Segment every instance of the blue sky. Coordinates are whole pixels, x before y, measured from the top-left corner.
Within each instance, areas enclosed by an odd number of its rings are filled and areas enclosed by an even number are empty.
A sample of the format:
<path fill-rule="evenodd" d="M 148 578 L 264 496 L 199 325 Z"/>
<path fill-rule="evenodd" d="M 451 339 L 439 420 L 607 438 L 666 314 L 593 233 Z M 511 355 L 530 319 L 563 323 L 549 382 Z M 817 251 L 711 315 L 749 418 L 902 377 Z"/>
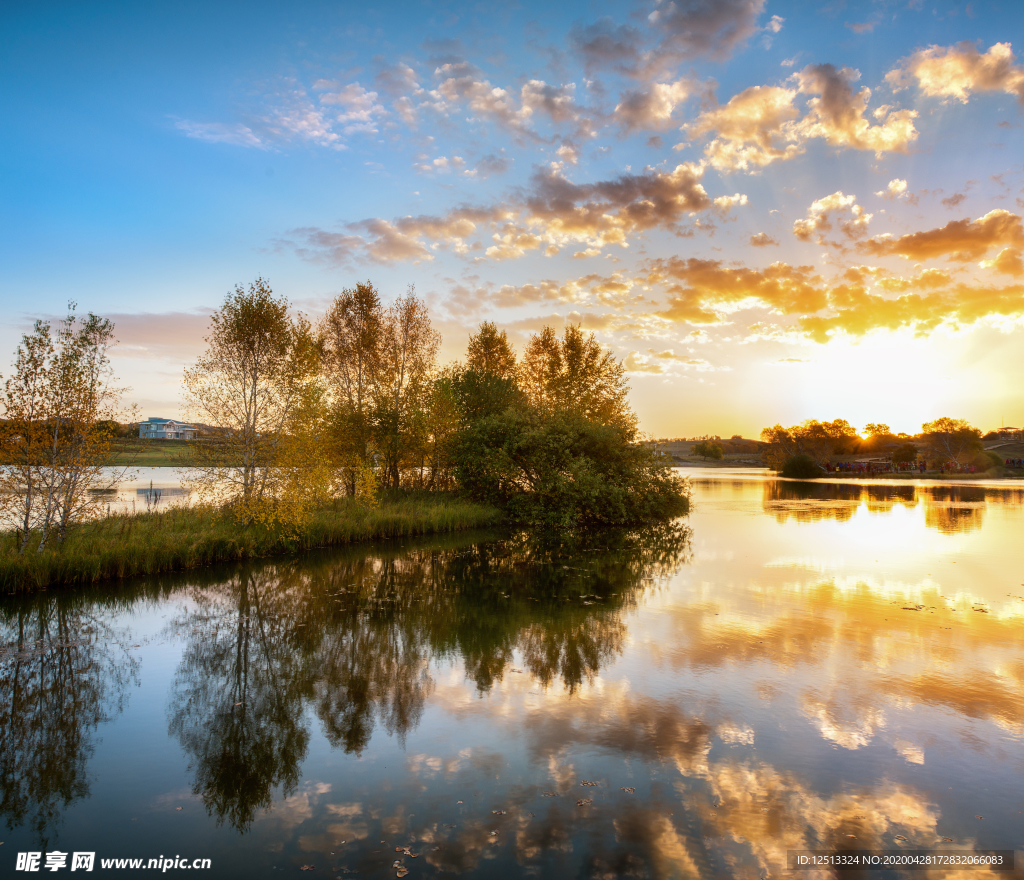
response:
<path fill-rule="evenodd" d="M 486 318 L 508 327 L 519 346 L 542 325 L 580 321 L 627 362 L 642 427 L 660 436 L 758 432 L 764 425 L 813 417 L 887 422 L 904 431 L 945 413 L 984 424 L 1024 422 L 1021 285 L 1024 65 L 1014 57 L 1024 34 L 1024 7 L 1017 3 L 776 3 L 766 0 L 551 4 L 384 3 L 369 10 L 355 4 L 8 4 L 0 14 L 0 73 L 5 110 L 0 136 L 0 276 L 7 351 L 36 316 L 60 314 L 67 300 L 115 319 L 121 341 L 115 364 L 146 415 L 176 415 L 181 369 L 199 352 L 207 316 L 232 286 L 261 276 L 314 317 L 339 290 L 369 277 L 389 299 L 412 283 L 429 302 L 448 358 L 459 357 L 470 329 Z"/>

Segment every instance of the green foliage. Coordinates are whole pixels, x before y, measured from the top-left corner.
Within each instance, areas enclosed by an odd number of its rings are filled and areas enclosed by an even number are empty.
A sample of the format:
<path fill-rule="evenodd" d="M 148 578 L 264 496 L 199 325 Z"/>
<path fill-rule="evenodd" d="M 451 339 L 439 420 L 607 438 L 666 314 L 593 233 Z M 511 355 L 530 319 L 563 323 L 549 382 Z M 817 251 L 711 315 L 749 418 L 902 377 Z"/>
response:
<path fill-rule="evenodd" d="M 789 457 L 783 465 L 781 472 L 783 477 L 798 479 L 813 479 L 821 476 L 822 470 L 809 455 L 801 453 Z"/>
<path fill-rule="evenodd" d="M 460 434 L 456 454 L 459 486 L 473 498 L 501 508 L 516 522 L 564 529 L 598 525 L 626 525 L 666 519 L 688 512 L 688 495 L 685 486 L 650 449 L 635 443 L 631 432 L 623 427 L 597 424 L 576 413 L 561 411 L 547 413 L 532 407 L 516 407 L 479 419 Z"/>
<path fill-rule="evenodd" d="M 720 444 L 710 440 L 706 440 L 694 444 L 691 450 L 691 454 L 702 456 L 705 460 L 709 459 L 720 460 L 723 458 L 723 450 Z"/>

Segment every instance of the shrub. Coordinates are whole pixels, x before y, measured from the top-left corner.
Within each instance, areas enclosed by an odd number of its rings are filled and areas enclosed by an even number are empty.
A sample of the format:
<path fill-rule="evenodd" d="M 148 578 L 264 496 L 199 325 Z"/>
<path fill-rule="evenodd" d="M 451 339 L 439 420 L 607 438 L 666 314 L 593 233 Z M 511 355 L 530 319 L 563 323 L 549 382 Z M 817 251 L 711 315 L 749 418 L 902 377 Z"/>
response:
<path fill-rule="evenodd" d="M 784 477 L 796 479 L 813 479 L 818 477 L 823 473 L 821 469 L 810 456 L 801 453 L 790 457 L 785 461 L 781 473 Z"/>

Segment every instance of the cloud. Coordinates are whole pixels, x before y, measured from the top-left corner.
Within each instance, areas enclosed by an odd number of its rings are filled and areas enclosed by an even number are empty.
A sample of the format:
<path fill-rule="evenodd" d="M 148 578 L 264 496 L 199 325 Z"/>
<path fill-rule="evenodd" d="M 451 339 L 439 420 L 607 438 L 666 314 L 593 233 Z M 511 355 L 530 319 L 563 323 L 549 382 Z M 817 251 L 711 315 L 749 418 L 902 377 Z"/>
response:
<path fill-rule="evenodd" d="M 758 30 L 757 20 L 764 8 L 765 0 L 716 0 L 712 3 L 705 0 L 670 0 L 655 9 L 648 17 L 648 22 L 663 38 L 655 54 L 661 60 L 675 59 L 679 60 L 702 56 L 718 60 L 726 59 L 741 45 Z M 769 24 L 769 29 L 777 32 L 782 20 L 775 16 Z M 777 19 L 778 27 L 773 27 Z"/>
<path fill-rule="evenodd" d="M 773 33 L 779 33 L 783 26 L 785 19 L 778 15 L 773 15 L 770 20 L 765 26 L 765 29 Z"/>
<path fill-rule="evenodd" d="M 896 89 L 907 87 L 915 79 L 923 94 L 934 97 L 952 98 L 966 104 L 972 92 L 1002 92 L 1016 96 L 1019 102 L 1024 103 L 1024 66 L 1016 65 L 1010 43 L 996 43 L 985 53 L 980 53 L 974 44 L 962 42 L 955 46 L 943 47 L 933 45 L 902 60 L 899 65 L 886 75 L 886 80 Z"/>
<path fill-rule="evenodd" d="M 378 101 L 378 92 L 368 91 L 357 82 L 343 85 L 327 80 L 319 80 L 313 84 L 313 89 L 322 93 L 319 97 L 320 103 L 327 106 L 336 106 L 342 108 L 335 120 L 342 125 L 345 135 L 359 132 L 368 133 L 377 133 L 377 120 L 388 114 L 386 110 Z"/>
<path fill-rule="evenodd" d="M 665 130 L 672 126 L 672 115 L 676 107 L 685 101 L 690 95 L 693 84 L 691 80 L 681 79 L 671 83 L 655 83 L 642 89 L 628 91 L 622 94 L 619 103 L 614 110 L 614 118 L 626 134 L 639 130 Z"/>
<path fill-rule="evenodd" d="M 1016 277 L 1024 276 L 1024 262 L 1022 262 L 1022 249 L 1007 247 L 1002 249 L 994 259 L 981 261 L 980 266 L 984 268 L 991 268 L 998 272 Z"/>
<path fill-rule="evenodd" d="M 605 17 L 587 26 L 574 25 L 569 34 L 569 44 L 582 59 L 588 72 L 612 67 L 623 71 L 633 70 L 640 57 L 642 36 L 639 30 L 629 25 L 618 25 L 609 17 Z"/>
<path fill-rule="evenodd" d="M 404 260 L 430 261 L 436 248 L 449 248 L 460 254 L 479 248 L 484 253 L 476 259 L 504 260 L 517 258 L 542 247 L 549 256 L 568 244 L 582 244 L 596 252 L 608 245 L 628 246 L 629 238 L 653 229 L 663 229 L 681 235 L 693 233 L 684 222 L 701 212 L 726 213 L 735 207 L 747 204 L 747 195 L 739 193 L 711 198 L 701 183 L 706 167 L 701 163 L 682 163 L 670 171 L 647 168 L 642 172 L 579 185 L 568 179 L 558 164 L 536 170 L 528 185 L 507 202 L 489 207 L 460 206 L 441 216 L 405 217 L 392 222 L 376 217 L 348 224 L 345 232 L 333 232 L 311 227 L 294 230 L 279 245 L 290 247 L 306 259 L 339 263 L 366 261 L 388 263 Z M 491 245 L 467 239 L 485 230 L 490 232 Z M 702 225 L 697 217 L 692 226 Z"/>
<path fill-rule="evenodd" d="M 885 190 L 875 192 L 875 195 L 888 199 L 906 198 L 908 185 L 906 180 L 897 178 L 890 181 Z"/>
<path fill-rule="evenodd" d="M 778 246 L 779 242 L 773 237 L 764 232 L 760 232 L 750 237 L 749 242 L 752 246 L 757 247 Z"/>
<path fill-rule="evenodd" d="M 213 143 L 224 143 L 236 146 L 251 147 L 265 150 L 270 148 L 250 128 L 239 123 L 234 124 L 220 123 L 202 123 L 189 120 L 176 120 L 175 127 L 179 130 L 184 132 L 187 137 Z"/>
<path fill-rule="evenodd" d="M 975 220 L 965 219 L 951 222 L 940 228 L 913 233 L 898 237 L 886 235 L 876 237 L 858 244 L 857 249 L 872 256 L 896 255 L 917 261 L 921 261 L 946 257 L 952 261 L 967 262 L 980 259 L 991 249 L 998 246 L 1008 246 L 1019 249 L 1024 245 L 1024 230 L 1021 223 L 1021 217 L 1002 209 L 996 209 Z"/>
<path fill-rule="evenodd" d="M 828 244 L 837 247 L 841 246 L 836 242 L 827 240 L 824 234 L 833 230 L 833 219 L 838 215 L 850 214 L 849 218 L 839 221 L 839 229 L 847 239 L 855 239 L 863 236 L 873 215 L 865 212 L 861 205 L 856 204 L 856 196 L 838 191 L 812 203 L 805 219 L 797 219 L 793 225 L 793 233 L 798 239 L 809 242 L 817 232 L 816 243 L 820 245 Z"/>
<path fill-rule="evenodd" d="M 867 86 L 855 93 L 852 86 L 860 77 L 859 71 L 849 68 L 836 69 L 832 64 L 808 65 L 797 76 L 800 92 L 821 96 L 808 100 L 809 113 L 801 122 L 802 134 L 806 137 L 821 137 L 833 145 L 873 151 L 879 156 L 886 152 L 906 152 L 909 144 L 918 137 L 913 121 L 918 112 L 911 110 L 895 110 L 885 104 L 872 113 L 880 124 L 872 125 L 864 117 L 872 92 Z"/>
<path fill-rule="evenodd" d="M 956 207 L 966 200 L 966 194 L 962 193 L 954 193 L 953 195 L 942 199 L 941 202 L 944 206 L 951 209 Z"/>
<path fill-rule="evenodd" d="M 518 105 L 512 93 L 502 88 L 494 86 L 487 80 L 480 77 L 480 72 L 472 65 L 466 62 L 444 64 L 435 70 L 435 75 L 440 81 L 436 89 L 429 94 L 438 102 L 435 106 L 443 111 L 449 111 L 455 106 L 463 104 L 477 117 L 491 119 L 507 129 L 522 133 L 526 132 L 525 122 L 530 115 L 529 111 Z"/>
<path fill-rule="evenodd" d="M 887 152 L 905 152 L 918 135 L 913 122 L 917 114 L 912 110 L 895 110 L 891 105 L 882 105 L 872 113 L 879 124 L 872 125 L 865 116 L 871 96 L 869 87 L 854 93 L 853 84 L 861 76 L 857 70 L 824 64 L 808 66 L 794 76 L 796 87 L 770 86 L 752 86 L 733 96 L 725 105 L 706 111 L 684 129 L 691 138 L 713 133 L 713 139 L 705 146 L 705 157 L 716 169 L 728 171 L 757 169 L 776 161 L 790 160 L 803 153 L 808 140 L 819 138 L 834 146 L 873 151 L 879 156 Z M 800 95 L 809 95 L 803 117 L 796 101 Z"/>
<path fill-rule="evenodd" d="M 967 327 L 984 320 L 1003 319 L 1019 323 L 1024 322 L 1024 286 L 1017 284 L 1000 288 L 960 284 L 949 292 L 924 295 L 910 294 L 893 299 L 869 293 L 861 286 L 841 285 L 829 291 L 829 304 L 834 314 L 824 316 L 810 315 L 800 318 L 797 325 L 813 340 L 824 344 L 837 332 L 858 337 L 879 330 L 893 331 L 909 329 L 923 336 L 941 326 Z"/>
<path fill-rule="evenodd" d="M 512 160 L 505 156 L 493 154 L 488 154 L 481 158 L 472 169 L 467 169 L 463 171 L 464 175 L 481 179 L 485 179 L 492 176 L 498 176 L 507 172 L 512 164 Z"/>
<path fill-rule="evenodd" d="M 718 324 L 726 314 L 745 308 L 760 306 L 783 315 L 800 315 L 817 312 L 826 307 L 827 299 L 822 279 L 808 266 L 794 267 L 782 262 L 777 262 L 762 270 L 725 266 L 722 261 L 672 257 L 650 262 L 646 283 L 663 285 L 670 294 L 667 310 L 654 313 L 662 320 L 695 324 Z"/>
<path fill-rule="evenodd" d="M 694 369 L 701 372 L 715 370 L 708 360 L 677 354 L 671 349 L 659 352 L 649 349 L 646 355 L 635 351 L 628 354 L 622 363 L 628 372 L 638 374 L 651 374 L 662 375 L 674 372 L 673 367 L 685 370 Z"/>
<path fill-rule="evenodd" d="M 586 26 L 575 25 L 569 33 L 569 42 L 576 54 L 581 57 L 588 72 L 610 69 L 641 79 L 656 79 L 677 68 L 680 63 L 700 57 L 723 61 L 759 30 L 757 21 L 764 8 L 765 0 L 671 0 L 660 4 L 648 15 L 646 30 L 629 25 L 617 24 L 608 16 Z M 776 33 L 784 20 L 774 15 L 766 29 Z"/>
<path fill-rule="evenodd" d="M 693 123 L 684 128 L 692 139 L 713 132 L 716 137 L 705 147 L 705 154 L 712 165 L 719 170 L 747 170 L 752 166 L 761 167 L 775 161 L 794 158 L 805 150 L 794 125 L 800 111 L 792 104 L 798 91 L 775 86 L 753 86 L 732 97 L 726 105 L 705 112 Z"/>
<path fill-rule="evenodd" d="M 936 289 L 950 286 L 953 281 L 952 276 L 947 271 L 932 268 L 923 270 L 917 275 L 908 279 L 899 276 L 878 278 L 875 282 L 877 287 L 891 293 L 900 293 L 914 289 Z"/>

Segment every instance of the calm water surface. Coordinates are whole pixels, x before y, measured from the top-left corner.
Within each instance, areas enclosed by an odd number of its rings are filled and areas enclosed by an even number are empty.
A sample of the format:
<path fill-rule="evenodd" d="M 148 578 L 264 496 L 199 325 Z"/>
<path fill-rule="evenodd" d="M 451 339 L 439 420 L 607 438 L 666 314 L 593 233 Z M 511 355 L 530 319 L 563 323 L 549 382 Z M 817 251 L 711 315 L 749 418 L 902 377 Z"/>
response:
<path fill-rule="evenodd" d="M 14 877 L 18 851 L 95 851 L 98 858 L 211 858 L 214 877 L 273 877 L 311 867 L 316 876 L 766 877 L 784 873 L 787 849 L 1013 849 L 1024 860 L 1024 486 L 805 484 L 703 470 L 694 472 L 694 512 L 674 527 L 637 535 L 604 534 L 572 546 L 543 547 L 523 537 L 475 534 L 126 583 L 101 590 L 0 599 L 1 874 Z"/>

